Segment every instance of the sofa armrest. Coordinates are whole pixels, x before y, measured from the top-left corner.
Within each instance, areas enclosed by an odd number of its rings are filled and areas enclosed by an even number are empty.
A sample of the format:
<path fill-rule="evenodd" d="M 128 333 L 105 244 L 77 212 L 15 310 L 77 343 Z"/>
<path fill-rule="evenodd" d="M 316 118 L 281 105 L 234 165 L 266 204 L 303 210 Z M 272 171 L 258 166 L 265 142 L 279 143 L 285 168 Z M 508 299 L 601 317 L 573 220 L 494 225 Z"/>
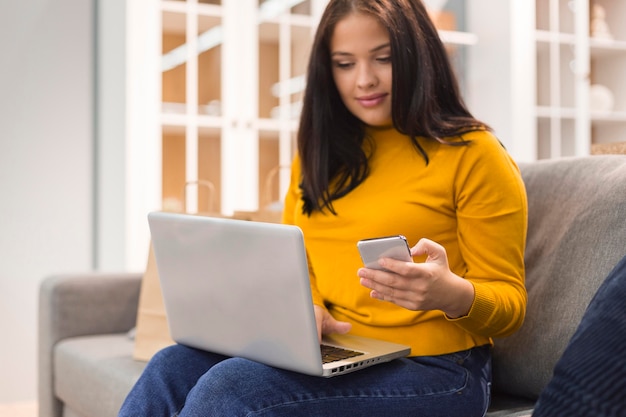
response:
<path fill-rule="evenodd" d="M 115 274 L 93 273 L 57 275 L 44 278 L 39 291 L 38 334 L 38 366 L 39 378 L 38 387 L 39 415 L 49 417 L 61 417 L 61 405 L 53 393 L 53 382 L 54 372 L 52 368 L 54 347 L 57 342 L 68 337 L 101 334 L 126 332 L 135 326 L 142 278 L 142 273 L 121 273 Z"/>

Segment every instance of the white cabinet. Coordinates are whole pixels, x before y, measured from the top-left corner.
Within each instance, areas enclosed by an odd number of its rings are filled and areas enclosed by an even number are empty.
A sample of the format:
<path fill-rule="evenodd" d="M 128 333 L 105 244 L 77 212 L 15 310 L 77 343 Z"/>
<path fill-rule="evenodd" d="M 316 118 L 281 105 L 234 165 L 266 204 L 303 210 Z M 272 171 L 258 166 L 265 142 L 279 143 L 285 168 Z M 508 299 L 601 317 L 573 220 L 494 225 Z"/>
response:
<path fill-rule="evenodd" d="M 145 264 L 149 239 L 146 215 L 151 210 L 182 210 L 230 214 L 237 210 L 255 210 L 284 194 L 289 177 L 286 169 L 274 174 L 277 168 L 291 163 L 295 141 L 298 102 L 301 98 L 301 83 L 313 34 L 326 0 L 135 0 L 127 3 L 126 59 L 126 112 L 127 118 L 125 164 L 127 183 L 125 197 L 127 264 L 133 266 Z"/>
<path fill-rule="evenodd" d="M 159 123 L 163 133 L 163 200 L 167 208 L 177 210 L 185 206 L 188 211 L 217 211 L 228 214 L 236 210 L 255 210 L 285 191 L 288 179 L 285 171 L 275 178 L 280 187 L 272 187 L 272 196 L 266 196 L 265 180 L 277 166 L 289 165 L 292 157 L 298 106 L 309 46 L 325 0 L 265 0 L 226 0 L 204 4 L 194 0 L 180 1 L 164 0 L 159 2 L 162 14 L 162 48 L 164 56 L 162 107 Z M 198 181 L 209 182 L 214 186 L 208 196 L 206 190 L 188 187 L 185 202 L 180 201 L 185 183 Z"/>
<path fill-rule="evenodd" d="M 623 21 L 626 16 L 626 3 L 622 0 L 597 0 L 594 4 L 601 5 L 606 12 L 606 22 L 613 38 L 590 37 L 590 81 L 592 88 L 590 92 L 591 137 L 593 143 L 626 142 L 626 28 Z M 608 96 L 602 87 L 606 87 L 609 92 Z M 591 22 L 593 27 L 594 20 L 592 18 Z"/>
<path fill-rule="evenodd" d="M 476 32 L 479 38 L 478 46 L 470 51 L 468 70 L 472 86 L 469 101 L 476 113 L 492 123 L 515 158 L 519 160 L 529 160 L 589 154 L 592 143 L 626 141 L 626 29 L 621 22 L 626 13 L 626 2 L 619 0 L 511 0 L 507 2 L 494 2 L 487 0 L 472 0 L 469 4 L 470 29 Z M 485 20 L 486 10 L 491 10 L 491 15 L 506 16 L 507 18 Z M 597 27 L 609 29 L 610 37 L 602 36 Z M 598 26 L 597 11 L 605 11 L 605 16 Z"/>

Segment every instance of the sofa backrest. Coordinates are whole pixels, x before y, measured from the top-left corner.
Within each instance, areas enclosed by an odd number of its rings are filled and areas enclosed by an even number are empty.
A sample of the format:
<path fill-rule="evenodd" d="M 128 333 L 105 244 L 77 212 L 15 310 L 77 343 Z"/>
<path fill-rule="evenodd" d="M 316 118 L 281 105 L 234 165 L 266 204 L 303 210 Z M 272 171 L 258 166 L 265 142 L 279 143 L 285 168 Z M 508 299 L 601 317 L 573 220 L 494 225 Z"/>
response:
<path fill-rule="evenodd" d="M 554 366 L 577 327 L 591 298 L 609 272 L 626 253 L 626 155 L 599 155 L 539 161 L 520 165 L 528 196 L 529 212 L 528 236 L 525 259 L 528 296 L 527 313 L 523 327 L 511 337 L 494 340 L 493 391 L 536 399 L 551 377 Z"/>

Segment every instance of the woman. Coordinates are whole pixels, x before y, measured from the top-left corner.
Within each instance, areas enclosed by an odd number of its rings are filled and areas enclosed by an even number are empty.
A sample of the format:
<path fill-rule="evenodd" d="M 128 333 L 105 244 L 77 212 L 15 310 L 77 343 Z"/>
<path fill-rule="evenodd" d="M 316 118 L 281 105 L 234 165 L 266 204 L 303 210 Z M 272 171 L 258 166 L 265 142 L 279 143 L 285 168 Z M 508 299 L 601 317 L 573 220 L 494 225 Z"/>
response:
<path fill-rule="evenodd" d="M 293 162 L 291 184 L 285 199 L 283 222 L 298 225 L 303 231 L 309 259 L 312 294 L 319 334 L 350 332 L 410 345 L 412 356 L 331 379 L 301 375 L 238 358 L 225 357 L 180 346 L 169 347 L 155 355 L 124 404 L 120 415 L 240 416 L 390 416 L 482 416 L 490 401 L 490 348 L 493 337 L 503 337 L 516 331 L 523 321 L 526 303 L 523 256 L 526 232 L 526 197 L 518 168 L 485 124 L 473 118 L 463 103 L 444 48 L 420 0 L 331 0 L 322 16 L 312 49 L 298 139 L 298 154 Z M 387 271 L 363 268 L 355 245 L 359 239 L 403 233 L 414 245 L 411 250 L 415 263 L 384 259 L 379 262 Z"/>

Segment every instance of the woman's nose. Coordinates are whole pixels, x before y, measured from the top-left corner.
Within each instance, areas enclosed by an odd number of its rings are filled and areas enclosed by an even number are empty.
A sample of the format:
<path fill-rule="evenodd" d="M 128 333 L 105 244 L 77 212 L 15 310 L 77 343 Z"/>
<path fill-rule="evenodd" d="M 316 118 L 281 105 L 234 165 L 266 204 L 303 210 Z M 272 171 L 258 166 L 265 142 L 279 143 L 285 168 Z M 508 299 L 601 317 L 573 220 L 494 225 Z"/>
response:
<path fill-rule="evenodd" d="M 377 78 L 375 73 L 369 65 L 359 65 L 357 72 L 357 87 L 362 89 L 369 88 L 375 86 L 377 82 Z"/>

